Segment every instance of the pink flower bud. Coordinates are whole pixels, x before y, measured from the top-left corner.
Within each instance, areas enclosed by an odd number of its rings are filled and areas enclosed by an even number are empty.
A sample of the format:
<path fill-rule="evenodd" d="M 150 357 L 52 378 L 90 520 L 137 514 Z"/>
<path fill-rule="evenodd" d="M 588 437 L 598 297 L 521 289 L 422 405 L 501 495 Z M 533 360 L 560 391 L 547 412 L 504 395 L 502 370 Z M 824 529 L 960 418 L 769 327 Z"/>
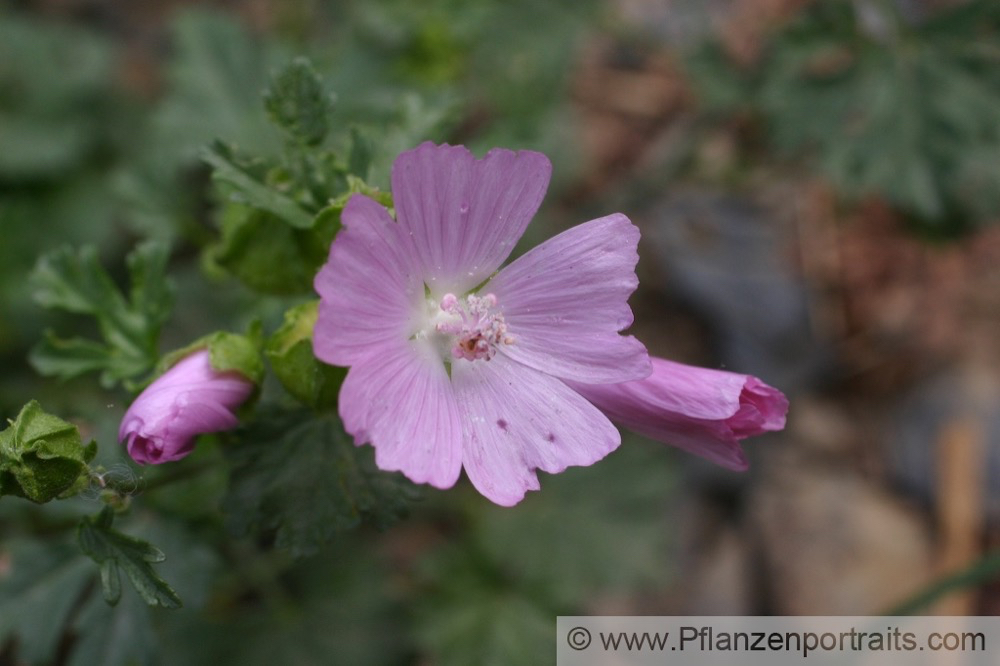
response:
<path fill-rule="evenodd" d="M 126 442 L 129 455 L 139 464 L 157 464 L 183 458 L 191 452 L 197 435 L 231 429 L 237 425 L 238 421 L 233 411 L 249 397 L 254 387 L 253 382 L 237 372 L 219 372 L 212 368 L 208 349 L 202 349 L 184 358 L 152 383 L 135 399 L 124 416 L 119 431 L 119 441 Z"/>
<path fill-rule="evenodd" d="M 789 402 L 781 392 L 752 376 L 717 370 L 694 367 L 651 356 L 653 373 L 645 379 L 615 384 L 570 384 L 614 422 L 651 438 L 677 447 L 735 471 L 747 470 L 748 464 L 739 442 L 748 437 L 783 429 Z"/>

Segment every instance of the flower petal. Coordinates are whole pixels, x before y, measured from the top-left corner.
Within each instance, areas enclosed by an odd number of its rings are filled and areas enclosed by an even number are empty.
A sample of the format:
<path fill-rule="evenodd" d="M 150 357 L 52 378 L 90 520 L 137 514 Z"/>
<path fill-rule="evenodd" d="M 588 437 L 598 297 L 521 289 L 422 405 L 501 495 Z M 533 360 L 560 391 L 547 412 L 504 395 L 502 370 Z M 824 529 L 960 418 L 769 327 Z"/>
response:
<path fill-rule="evenodd" d="M 239 423 L 233 411 L 248 398 L 255 386 L 250 380 L 235 372 L 218 372 L 211 367 L 209 350 L 201 349 L 183 358 L 147 387 L 132 403 L 122 419 L 119 431 L 119 441 L 125 441 L 131 457 L 140 464 L 165 462 L 179 459 L 191 452 L 196 435 L 230 429 Z"/>
<path fill-rule="evenodd" d="M 315 277 L 314 285 L 321 298 L 313 341 L 315 355 L 327 363 L 344 366 L 350 365 L 385 346 L 407 338 L 412 325 L 410 319 L 424 295 L 423 286 L 414 268 L 408 243 L 404 239 L 402 230 L 383 206 L 363 195 L 353 195 L 342 212 L 343 227 L 330 248 L 329 260 Z"/>
<path fill-rule="evenodd" d="M 416 483 L 428 483 L 439 488 L 450 488 L 460 475 L 462 456 L 462 431 L 455 399 L 445 368 L 439 357 L 426 342 L 404 341 L 351 366 L 339 395 L 339 411 L 346 429 L 358 443 L 371 442 L 375 448 L 376 463 L 380 469 L 401 472 Z"/>
<path fill-rule="evenodd" d="M 516 361 L 555 376 L 585 383 L 611 383 L 643 378 L 651 372 L 645 347 L 633 337 L 618 332 L 632 324 L 632 312 L 626 300 L 639 284 L 635 272 L 639 231 L 624 215 L 615 214 L 579 225 L 552 238 L 528 252 L 503 269 L 481 291 L 495 294 L 514 342 L 501 348 L 503 352 Z"/>
<path fill-rule="evenodd" d="M 499 505 L 512 506 L 520 501 L 527 490 L 537 490 L 539 485 L 535 469 L 557 474 L 570 466 L 585 466 L 596 462 L 619 446 L 620 436 L 616 428 L 595 408 L 559 380 L 508 360 L 501 355 L 489 361 L 457 362 L 452 367 L 452 380 L 466 435 L 463 463 L 471 482 L 486 497 Z"/>
<path fill-rule="evenodd" d="M 150 424 L 134 421 L 130 422 L 126 430 L 127 451 L 138 464 L 155 464 L 178 460 L 188 455 L 194 449 L 196 435 L 232 429 L 239 424 L 235 415 L 222 405 L 212 402 L 201 402 L 200 396 L 194 391 L 178 395 L 174 405 L 165 416 Z"/>
<path fill-rule="evenodd" d="M 693 367 L 659 358 L 652 358 L 653 374 L 646 379 L 618 384 L 592 385 L 570 382 L 571 386 L 617 423 L 637 432 L 703 457 L 724 467 L 738 471 L 747 470 L 748 464 L 739 443 L 741 439 L 784 428 L 788 402 L 781 392 L 751 376 L 723 371 Z"/>
<path fill-rule="evenodd" d="M 493 149 L 479 161 L 464 147 L 425 143 L 398 156 L 392 168 L 392 188 L 397 218 L 411 238 L 424 278 L 435 293 L 464 293 L 483 281 L 507 258 L 541 203 L 551 177 L 551 164 L 546 156 L 536 152 Z"/>

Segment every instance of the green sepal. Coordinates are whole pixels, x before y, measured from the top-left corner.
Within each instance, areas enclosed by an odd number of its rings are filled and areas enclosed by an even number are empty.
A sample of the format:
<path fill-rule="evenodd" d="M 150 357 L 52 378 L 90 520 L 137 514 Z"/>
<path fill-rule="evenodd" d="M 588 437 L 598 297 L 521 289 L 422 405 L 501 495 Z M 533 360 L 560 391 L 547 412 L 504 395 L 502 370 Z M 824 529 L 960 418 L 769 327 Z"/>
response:
<path fill-rule="evenodd" d="M 348 174 L 346 178 L 347 190 L 333 199 L 316 215 L 315 225 L 326 230 L 331 242 L 341 227 L 341 215 L 347 203 L 354 194 L 362 194 L 382 205 L 394 216 L 393 201 L 392 194 L 376 187 L 370 186 L 357 176 Z"/>
<path fill-rule="evenodd" d="M 318 315 L 318 301 L 312 301 L 292 308 L 285 313 L 283 325 L 266 341 L 265 353 L 276 376 L 287 391 L 306 406 L 321 408 L 335 405 L 340 387 L 346 375 L 347 369 L 326 364 L 318 360 L 313 353 L 312 342 L 313 331 Z"/>
<path fill-rule="evenodd" d="M 105 601 L 112 606 L 118 603 L 121 594 L 120 571 L 124 572 L 140 596 L 148 605 L 176 609 L 183 605 L 175 590 L 156 573 L 151 564 L 165 561 L 165 556 L 158 548 L 143 540 L 113 530 L 114 510 L 108 505 L 96 517 L 84 517 L 78 528 L 78 540 L 81 550 L 100 566 L 100 575 Z"/>
<path fill-rule="evenodd" d="M 263 379 L 264 367 L 262 357 L 263 338 L 261 323 L 254 321 L 245 335 L 222 331 L 216 331 L 200 338 L 184 347 L 166 354 L 157 365 L 156 376 L 161 375 L 184 358 L 201 349 L 209 349 L 211 367 L 218 372 L 238 372 L 254 383 L 259 385 Z"/>
<path fill-rule="evenodd" d="M 84 446 L 78 429 L 73 425 L 55 416 L 45 413 L 37 401 L 30 401 L 8 428 L 0 432 L 0 496 L 11 495 L 23 497 L 37 503 L 43 503 L 75 494 L 88 485 L 88 464 L 96 456 L 97 446 L 94 441 Z"/>

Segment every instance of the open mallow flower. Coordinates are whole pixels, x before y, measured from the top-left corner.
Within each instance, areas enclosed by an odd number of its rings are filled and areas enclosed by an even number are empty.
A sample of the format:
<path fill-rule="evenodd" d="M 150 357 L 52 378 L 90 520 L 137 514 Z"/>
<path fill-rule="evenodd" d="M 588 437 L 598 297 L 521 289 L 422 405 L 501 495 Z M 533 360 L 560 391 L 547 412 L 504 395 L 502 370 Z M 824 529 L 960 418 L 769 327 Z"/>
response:
<path fill-rule="evenodd" d="M 494 149 L 478 161 L 465 147 L 424 144 L 397 157 L 391 175 L 396 221 L 383 206 L 360 194 L 352 197 L 342 213 L 343 225 L 314 284 L 321 298 L 313 351 L 326 363 L 351 367 L 339 395 L 339 410 L 346 429 L 359 443 L 372 442 L 380 469 L 401 471 L 412 480 L 442 488 L 452 487 L 464 467 L 472 483 L 484 496 L 501 505 L 513 505 L 539 486 L 536 469 L 555 474 L 572 465 L 591 465 L 620 445 L 619 432 L 601 412 L 564 382 L 616 383 L 645 378 L 651 369 L 644 345 L 618 332 L 633 322 L 627 300 L 638 284 L 635 272 L 639 232 L 625 216 L 616 214 L 583 224 L 546 241 L 497 272 L 537 210 L 549 183 L 551 164 L 542 153 Z"/>
<path fill-rule="evenodd" d="M 547 240 L 498 271 L 540 205 L 552 173 L 549 160 L 538 152 L 495 149 L 479 160 L 462 146 L 424 144 L 397 157 L 391 177 L 396 219 L 381 205 L 362 195 L 353 195 L 342 212 L 342 228 L 314 282 L 321 301 L 313 341 L 315 355 L 326 363 L 350 367 L 339 396 L 339 411 L 345 427 L 358 443 L 373 443 L 377 466 L 439 488 L 452 487 L 463 468 L 478 491 L 497 504 L 510 506 L 538 487 L 537 470 L 553 473 L 598 461 L 621 444 L 619 432 L 602 410 L 601 397 L 588 396 L 580 387 L 613 386 L 612 395 L 650 377 L 653 367 L 642 343 L 621 333 L 633 322 L 627 300 L 636 287 L 638 229 L 623 215 L 615 214 L 582 224 Z"/>
<path fill-rule="evenodd" d="M 219 372 L 211 366 L 209 349 L 201 349 L 183 358 L 148 386 L 133 402 L 124 416 L 119 431 L 119 441 L 126 443 L 128 454 L 139 464 L 157 464 L 180 459 L 192 452 L 197 435 L 227 430 L 239 424 L 234 412 L 253 392 L 255 383 L 240 373 L 233 371 Z"/>

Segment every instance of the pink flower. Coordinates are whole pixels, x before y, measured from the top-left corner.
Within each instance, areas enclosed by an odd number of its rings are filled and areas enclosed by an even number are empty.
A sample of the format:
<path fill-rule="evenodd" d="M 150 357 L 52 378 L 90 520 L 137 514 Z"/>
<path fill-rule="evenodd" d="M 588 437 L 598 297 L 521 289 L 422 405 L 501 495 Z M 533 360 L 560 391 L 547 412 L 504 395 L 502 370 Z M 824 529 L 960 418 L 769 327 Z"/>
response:
<path fill-rule="evenodd" d="M 748 464 L 739 442 L 748 437 L 784 428 L 788 402 L 781 392 L 751 376 L 722 371 L 694 367 L 653 357 L 653 374 L 644 379 L 617 384 L 586 385 L 574 381 L 569 384 L 616 423 L 654 439 L 670 444 L 732 470 L 745 471 Z"/>
<path fill-rule="evenodd" d="M 249 397 L 255 384 L 237 372 L 218 372 L 212 368 L 208 349 L 202 349 L 191 354 L 173 366 L 146 388 L 134 401 L 124 415 L 119 431 L 119 441 L 126 441 L 129 455 L 139 464 L 156 464 L 180 459 L 192 452 L 196 435 L 230 429 L 239 424 L 233 411 Z"/>
<path fill-rule="evenodd" d="M 635 338 L 618 334 L 633 322 L 627 299 L 635 289 L 638 231 L 624 215 L 615 214 L 577 226 L 545 242 L 497 272 L 534 215 L 546 191 L 552 166 L 542 153 L 494 149 L 479 161 L 464 147 L 427 144 L 399 155 L 392 169 L 395 221 L 383 206 L 359 194 L 351 198 L 342 214 L 343 225 L 314 284 L 321 298 L 313 350 L 324 362 L 351 367 L 339 395 L 339 411 L 345 427 L 358 443 L 372 442 L 380 469 L 401 471 L 413 481 L 450 488 L 464 468 L 474 486 L 490 500 L 509 507 L 539 487 L 536 469 L 555 474 L 572 465 L 591 465 L 621 444 L 618 431 L 601 412 L 566 383 L 615 384 L 648 377 L 651 367 L 645 348 Z"/>

